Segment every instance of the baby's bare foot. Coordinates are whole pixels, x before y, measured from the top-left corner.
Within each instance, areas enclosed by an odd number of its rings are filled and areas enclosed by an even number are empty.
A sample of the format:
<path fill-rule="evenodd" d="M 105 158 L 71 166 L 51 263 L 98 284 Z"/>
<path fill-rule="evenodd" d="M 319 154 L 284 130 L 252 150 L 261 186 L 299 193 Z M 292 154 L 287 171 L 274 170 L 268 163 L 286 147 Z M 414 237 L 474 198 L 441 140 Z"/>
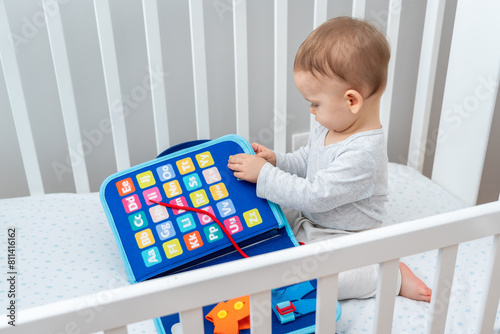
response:
<path fill-rule="evenodd" d="M 411 299 L 415 300 L 420 301 L 430 302 L 431 298 L 432 290 L 429 288 L 417 277 L 415 275 L 408 266 L 400 262 L 399 267 L 401 271 L 402 277 L 401 287 L 399 295 Z"/>

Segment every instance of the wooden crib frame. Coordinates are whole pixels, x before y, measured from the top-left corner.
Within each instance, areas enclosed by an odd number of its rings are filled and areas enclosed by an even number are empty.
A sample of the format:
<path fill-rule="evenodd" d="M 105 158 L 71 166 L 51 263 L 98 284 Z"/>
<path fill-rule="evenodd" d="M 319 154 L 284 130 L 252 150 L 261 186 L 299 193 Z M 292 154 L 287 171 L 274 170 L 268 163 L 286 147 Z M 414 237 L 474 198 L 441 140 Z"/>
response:
<path fill-rule="evenodd" d="M 490 332 L 494 325 L 500 294 L 500 272 L 500 202 L 495 202 L 409 222 L 399 224 L 344 237 L 341 243 L 327 241 L 188 272 L 21 311 L 18 315 L 19 321 L 15 327 L 0 322 L 1 333 L 91 333 L 104 330 L 106 334 L 127 334 L 127 324 L 179 312 L 184 333 L 203 333 L 202 306 L 244 295 L 251 295 L 251 333 L 271 333 L 270 295 L 272 289 L 318 277 L 316 333 L 334 333 L 336 324 L 334 317 L 336 306 L 338 273 L 376 263 L 380 264 L 373 333 L 390 333 L 392 327 L 398 264 L 401 257 L 439 248 L 438 262 L 431 306 L 433 316 L 428 326 L 429 333 L 442 333 L 445 327 L 449 297 L 447 282 L 452 282 L 458 243 L 494 235 L 489 267 L 477 330 L 479 334 Z M 442 46 L 451 41 L 449 25 L 455 14 L 457 0 L 428 1 L 425 20 L 409 152 L 408 164 L 422 171 L 427 153 L 426 148 L 431 112 L 437 95 L 445 86 L 437 79 L 448 58 Z M 0 43 L 1 58 L 30 194 L 38 195 L 45 193 L 29 120 L 15 49 L 11 39 L 3 38 Z M 117 170 L 131 167 L 122 107 L 111 103 L 121 94 L 109 2 L 105 0 L 94 1 L 113 135 Z M 81 149 L 82 140 L 62 24 L 56 0 L 43 0 L 48 31 L 69 147 Z M 287 46 L 288 4 L 286 0 L 275 0 L 274 137 L 274 150 L 286 152 L 288 136 L 280 120 L 286 120 L 287 100 Z M 193 71 L 195 87 L 197 138 L 210 138 L 208 103 L 202 0 L 189 0 Z M 247 18 L 246 0 L 234 0 L 231 6 L 233 13 L 237 134 L 250 138 L 248 99 Z M 142 0 L 150 72 L 163 66 L 159 37 L 158 0 Z M 151 90 L 158 151 L 170 145 L 164 84 L 162 80 Z M 392 42 L 393 58 L 397 57 L 397 44 L 400 22 L 400 10 L 388 10 L 387 35 Z M 82 193 L 91 191 L 85 163 L 72 165 L 76 191 Z M 391 110 L 396 60 L 390 62 L 388 87 L 382 103 L 382 110 Z M 326 20 L 327 0 L 314 0 L 314 27 Z M 7 37 L 11 34 L 5 2 L 0 2 L 0 34 Z M 366 0 L 353 0 L 352 16 L 364 17 Z M 384 128 L 390 130 L 390 112 L 384 112 L 381 117 Z M 388 8 L 401 8 L 402 0 L 390 0 Z M 92 321 L 81 315 L 92 314 Z M 234 280 L 244 283 L 235 285 Z"/>

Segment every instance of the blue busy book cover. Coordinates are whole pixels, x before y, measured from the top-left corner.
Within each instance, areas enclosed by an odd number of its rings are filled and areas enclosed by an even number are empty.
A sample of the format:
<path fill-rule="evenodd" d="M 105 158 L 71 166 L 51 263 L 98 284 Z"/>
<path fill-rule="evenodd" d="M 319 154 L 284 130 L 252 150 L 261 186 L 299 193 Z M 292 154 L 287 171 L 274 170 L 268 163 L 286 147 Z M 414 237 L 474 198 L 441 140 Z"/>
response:
<path fill-rule="evenodd" d="M 100 199 L 121 254 L 129 280 L 134 283 L 175 273 L 240 259 L 244 256 L 253 256 L 299 245 L 279 206 L 256 196 L 256 185 L 236 178 L 227 166 L 229 157 L 239 153 L 254 154 L 251 144 L 241 136 L 227 135 L 217 139 L 184 143 L 169 149 L 155 159 L 111 175 L 103 183 L 100 190 Z M 307 285 L 273 290 L 273 305 L 275 316 L 273 320 L 273 333 L 289 333 L 297 330 L 301 333 L 314 333 L 315 281 Z M 249 312 L 248 302 L 241 298 L 204 307 L 206 333 L 221 333 L 220 328 L 233 321 L 236 313 Z M 176 333 L 180 326 L 178 314 L 154 319 L 158 333 Z M 249 333 L 249 313 L 236 327 L 239 333 Z M 219 317 L 225 310 L 226 303 L 235 303 L 228 317 Z"/>
<path fill-rule="evenodd" d="M 214 258 L 234 251 L 229 236 L 241 247 L 246 247 L 258 241 L 278 235 L 278 230 L 287 224 L 279 206 L 256 196 L 254 184 L 236 178 L 226 165 L 230 156 L 240 153 L 254 154 L 251 146 L 244 138 L 234 135 L 230 135 L 177 151 L 109 176 L 103 183 L 100 191 L 101 201 L 121 252 L 130 281 L 134 283 L 154 277 L 187 269 Z M 185 207 L 190 207 L 210 213 L 211 215 L 186 210 L 169 208 L 159 204 L 160 202 Z M 210 216 L 215 216 L 224 226 L 229 235 L 225 234 Z"/>

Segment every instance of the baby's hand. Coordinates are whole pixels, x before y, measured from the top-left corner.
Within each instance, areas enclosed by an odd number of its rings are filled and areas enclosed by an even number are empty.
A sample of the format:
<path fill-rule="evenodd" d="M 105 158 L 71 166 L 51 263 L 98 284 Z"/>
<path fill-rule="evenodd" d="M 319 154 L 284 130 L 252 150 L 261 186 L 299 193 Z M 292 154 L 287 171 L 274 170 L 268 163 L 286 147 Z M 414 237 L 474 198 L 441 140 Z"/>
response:
<path fill-rule="evenodd" d="M 271 150 L 257 143 L 252 143 L 252 147 L 257 156 L 258 156 L 264 159 L 268 162 L 269 162 L 274 166 L 276 166 L 276 157 L 275 153 Z"/>
<path fill-rule="evenodd" d="M 265 159 L 258 156 L 243 153 L 230 157 L 228 164 L 228 168 L 234 171 L 234 176 L 241 179 L 251 182 L 256 183 L 261 169 L 267 162 Z"/>

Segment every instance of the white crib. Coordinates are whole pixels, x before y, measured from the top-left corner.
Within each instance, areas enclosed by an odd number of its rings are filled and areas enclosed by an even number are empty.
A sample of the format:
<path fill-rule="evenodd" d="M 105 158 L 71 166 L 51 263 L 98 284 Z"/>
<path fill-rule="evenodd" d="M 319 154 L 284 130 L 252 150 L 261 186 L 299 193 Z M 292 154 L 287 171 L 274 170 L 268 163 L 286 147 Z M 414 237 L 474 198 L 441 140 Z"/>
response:
<path fill-rule="evenodd" d="M 0 287 L 2 314 L 0 333 L 154 333 L 153 318 L 180 312 L 183 333 L 203 333 L 203 306 L 244 295 L 251 295 L 251 333 L 271 333 L 271 290 L 285 285 L 318 278 L 316 333 L 400 332 L 459 333 L 500 333 L 500 215 L 498 167 L 498 149 L 500 48 L 492 42 L 500 28 L 496 15 L 500 9 L 496 1 L 435 0 L 425 2 L 406 0 L 301 1 L 191 0 L 71 1 L 67 0 L 17 1 L 0 0 L 0 52 L 4 81 L 0 82 L 2 174 L 0 178 L 0 221 L 2 225 L 2 273 L 13 281 L 2 280 Z M 336 15 L 350 15 L 368 19 L 386 30 L 392 49 L 388 85 L 381 108 L 383 126 L 388 140 L 391 195 L 385 227 L 353 235 L 130 285 L 96 192 L 106 176 L 153 158 L 162 150 L 180 142 L 235 133 L 284 153 L 302 144 L 310 124 L 307 105 L 292 84 L 292 60 L 299 44 L 315 26 Z M 342 301 L 342 318 L 335 323 L 338 273 L 379 262 L 378 292 L 375 299 Z M 394 296 L 399 262 L 401 258 L 434 290 L 430 305 Z"/>

